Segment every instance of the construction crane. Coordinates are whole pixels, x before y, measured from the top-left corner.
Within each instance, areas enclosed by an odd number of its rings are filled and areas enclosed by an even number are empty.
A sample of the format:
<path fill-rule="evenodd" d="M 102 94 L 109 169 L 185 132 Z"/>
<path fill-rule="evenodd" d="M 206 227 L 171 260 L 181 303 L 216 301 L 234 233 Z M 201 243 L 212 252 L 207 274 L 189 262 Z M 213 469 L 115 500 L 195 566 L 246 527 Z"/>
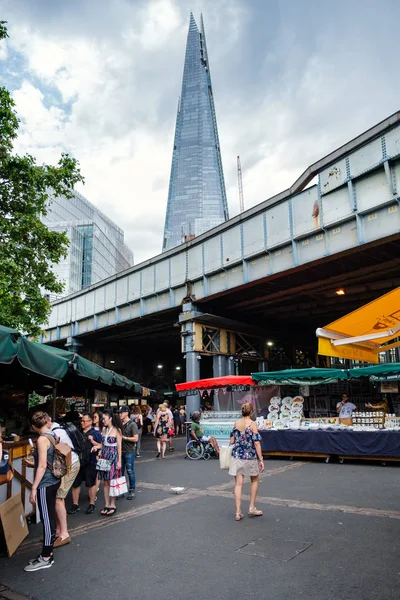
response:
<path fill-rule="evenodd" d="M 239 203 L 240 213 L 244 213 L 244 200 L 243 193 L 242 172 L 240 159 L 240 156 L 237 156 L 237 171 L 238 177 L 239 197 Z"/>

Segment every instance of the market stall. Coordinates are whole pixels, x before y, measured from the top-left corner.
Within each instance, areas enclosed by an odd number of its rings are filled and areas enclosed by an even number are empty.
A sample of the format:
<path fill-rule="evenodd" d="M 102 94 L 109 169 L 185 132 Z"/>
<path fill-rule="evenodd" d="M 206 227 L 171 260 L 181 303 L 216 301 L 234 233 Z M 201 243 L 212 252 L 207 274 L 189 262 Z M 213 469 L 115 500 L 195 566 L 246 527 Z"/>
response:
<path fill-rule="evenodd" d="M 246 402 L 252 403 L 256 411 L 256 415 L 266 411 L 271 399 L 280 389 L 274 385 L 259 385 L 249 376 L 236 376 L 233 375 L 199 380 L 175 385 L 177 390 L 183 397 L 192 393 L 200 393 L 204 402 L 206 392 L 211 410 L 203 410 L 200 423 L 206 436 L 214 436 L 222 444 L 228 444 L 231 431 L 234 422 L 241 417 L 241 405 Z"/>
<path fill-rule="evenodd" d="M 125 377 L 92 362 L 72 352 L 27 340 L 17 331 L 0 325 L 0 430 L 4 441 L 3 449 L 8 451 L 15 473 L 13 480 L 0 486 L 0 504 L 17 492 L 21 493 L 22 500 L 27 515 L 32 508 L 28 501 L 34 471 L 25 467 L 24 459 L 30 456 L 31 450 L 29 439 L 36 437 L 28 430 L 27 417 L 31 392 L 40 390 L 41 394 L 35 394 L 47 403 L 37 406 L 53 413 L 53 419 L 57 408 L 63 407 L 57 412 L 63 412 L 69 408 L 64 398 L 57 397 L 57 388 L 86 390 L 100 387 L 125 395 L 139 396 L 143 393 L 141 386 Z M 84 396 L 76 395 L 74 403 L 83 402 L 82 406 L 86 407 Z"/>
<path fill-rule="evenodd" d="M 337 456 L 341 462 L 347 458 L 355 458 L 365 460 L 400 460 L 400 419 L 394 415 L 380 410 L 361 410 L 344 425 L 337 417 L 305 418 L 303 410 L 304 398 L 300 395 L 292 397 L 275 397 L 271 401 L 266 419 L 257 419 L 262 439 L 263 453 L 267 455 L 321 457 L 329 461 L 330 457 Z M 313 386 L 327 381 L 331 382 L 364 378 L 371 379 L 400 376 L 400 363 L 390 363 L 370 367 L 351 369 L 308 369 L 258 373 L 253 373 L 252 378 L 261 385 L 290 383 L 300 386 Z"/>

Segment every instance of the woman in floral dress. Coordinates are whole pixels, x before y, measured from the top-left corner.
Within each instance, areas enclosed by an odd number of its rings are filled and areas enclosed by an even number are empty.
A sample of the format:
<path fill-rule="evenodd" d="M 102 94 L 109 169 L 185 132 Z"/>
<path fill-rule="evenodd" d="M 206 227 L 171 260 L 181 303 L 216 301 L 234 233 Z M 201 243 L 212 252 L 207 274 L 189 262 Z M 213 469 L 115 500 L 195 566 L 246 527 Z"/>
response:
<path fill-rule="evenodd" d="M 167 409 L 167 405 L 163 403 L 159 405 L 159 409 L 157 413 L 154 429 L 154 434 L 157 439 L 157 453 L 156 458 L 160 458 L 160 454 L 162 454 L 162 458 L 165 459 L 166 444 L 168 440 L 168 433 L 171 428 L 173 428 L 173 422 Z"/>
<path fill-rule="evenodd" d="M 117 510 L 115 497 L 110 497 L 110 481 L 121 476 L 121 461 L 122 455 L 121 451 L 122 437 L 122 424 L 118 415 L 114 414 L 111 410 L 107 409 L 103 411 L 102 419 L 103 423 L 102 438 L 102 446 L 94 447 L 101 452 L 99 458 L 108 462 L 110 466 L 110 470 L 98 469 L 98 479 L 103 482 L 104 486 L 104 509 L 99 513 L 105 516 L 113 516 Z M 101 466 L 100 462 L 97 466 Z"/>
<path fill-rule="evenodd" d="M 264 465 L 261 448 L 261 437 L 258 431 L 256 424 L 251 418 L 254 410 L 252 404 L 245 402 L 242 406 L 242 418 L 234 424 L 233 430 L 231 433 L 230 444 L 233 445 L 232 454 L 232 462 L 229 470 L 229 474 L 235 476 L 235 485 L 234 492 L 236 508 L 235 520 L 239 521 L 244 518 L 241 509 L 242 491 L 245 475 L 249 476 L 251 481 L 250 494 L 250 505 L 248 511 L 248 517 L 261 516 L 263 512 L 255 507 L 255 503 L 259 482 L 259 473 L 264 471 Z"/>

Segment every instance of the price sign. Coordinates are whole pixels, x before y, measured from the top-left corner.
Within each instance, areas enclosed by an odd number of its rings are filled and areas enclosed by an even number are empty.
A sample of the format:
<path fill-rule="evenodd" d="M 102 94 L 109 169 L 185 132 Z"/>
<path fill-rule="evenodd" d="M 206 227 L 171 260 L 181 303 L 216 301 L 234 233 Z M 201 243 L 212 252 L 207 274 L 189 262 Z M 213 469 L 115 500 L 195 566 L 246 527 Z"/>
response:
<path fill-rule="evenodd" d="M 240 384 L 238 385 L 228 385 L 225 389 L 229 392 L 246 392 L 250 391 L 250 385 L 246 385 Z"/>

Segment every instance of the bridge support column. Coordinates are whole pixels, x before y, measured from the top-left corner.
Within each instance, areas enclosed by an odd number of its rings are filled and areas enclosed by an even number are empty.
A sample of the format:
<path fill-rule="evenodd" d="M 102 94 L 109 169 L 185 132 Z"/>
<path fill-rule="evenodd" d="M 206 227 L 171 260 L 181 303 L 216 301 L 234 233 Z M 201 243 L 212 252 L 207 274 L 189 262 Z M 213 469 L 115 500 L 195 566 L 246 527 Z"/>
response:
<path fill-rule="evenodd" d="M 200 379 L 200 367 L 201 357 L 199 353 L 194 351 L 186 352 L 186 381 L 194 381 Z M 200 409 L 200 396 L 198 392 L 194 395 L 186 395 L 186 412 L 188 417 L 190 418 L 191 413 Z"/>
<path fill-rule="evenodd" d="M 231 357 L 227 356 L 226 358 L 225 356 L 226 364 L 226 375 L 236 375 L 236 363 L 234 357 Z"/>
<path fill-rule="evenodd" d="M 226 371 L 227 367 L 226 362 L 226 356 L 222 355 L 214 355 L 213 358 L 213 376 L 216 377 L 222 377 L 226 375 Z"/>
<path fill-rule="evenodd" d="M 82 343 L 81 343 L 75 338 L 71 336 L 68 336 L 67 341 L 65 345 L 68 351 L 73 352 L 77 354 L 79 353 L 79 349 L 82 347 Z"/>
<path fill-rule="evenodd" d="M 201 354 L 195 348 L 195 324 L 194 320 L 197 315 L 202 314 L 197 311 L 197 307 L 193 303 L 188 301 L 183 303 L 182 310 L 179 320 L 181 327 L 182 351 L 186 360 L 186 381 L 188 382 L 200 379 L 200 372 Z M 200 409 L 200 396 L 198 393 L 186 396 L 186 407 L 187 417 L 190 418 L 191 413 Z"/>
<path fill-rule="evenodd" d="M 258 368 L 260 372 L 265 372 L 269 370 L 268 365 L 268 361 L 264 360 L 258 362 Z"/>

